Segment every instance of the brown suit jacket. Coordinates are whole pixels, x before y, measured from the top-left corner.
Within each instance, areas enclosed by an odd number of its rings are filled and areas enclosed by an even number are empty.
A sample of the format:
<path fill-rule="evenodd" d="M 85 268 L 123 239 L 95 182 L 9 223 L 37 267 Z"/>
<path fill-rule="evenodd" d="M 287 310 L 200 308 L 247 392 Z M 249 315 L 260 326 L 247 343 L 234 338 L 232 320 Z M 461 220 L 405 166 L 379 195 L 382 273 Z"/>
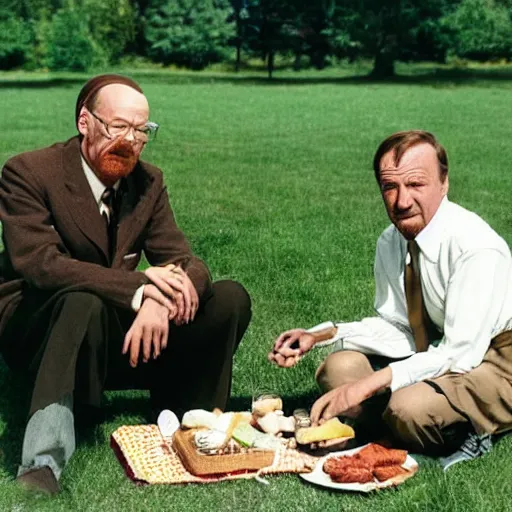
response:
<path fill-rule="evenodd" d="M 64 143 L 15 156 L 5 164 L 0 181 L 0 218 L 3 228 L 4 251 L 0 256 L 0 335 L 28 287 L 51 291 L 73 288 L 93 292 L 115 307 L 130 308 L 132 298 L 137 288 L 148 281 L 144 274 L 135 270 L 143 252 L 150 264 L 158 266 L 173 263 L 182 265 L 197 289 L 200 299 L 211 291 L 210 273 L 204 263 L 193 255 L 183 234 L 176 225 L 161 170 L 141 160 L 122 185 L 122 190 L 116 248 L 111 262 L 109 256 L 109 244 L 107 230 L 81 165 L 79 138 L 75 137 Z"/>

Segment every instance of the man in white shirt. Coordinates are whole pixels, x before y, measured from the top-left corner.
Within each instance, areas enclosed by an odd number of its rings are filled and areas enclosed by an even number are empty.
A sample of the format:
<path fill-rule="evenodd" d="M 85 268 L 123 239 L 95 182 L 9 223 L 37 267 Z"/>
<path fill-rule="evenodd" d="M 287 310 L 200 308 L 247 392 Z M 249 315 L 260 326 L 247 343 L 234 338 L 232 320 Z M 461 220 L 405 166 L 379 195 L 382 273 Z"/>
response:
<path fill-rule="evenodd" d="M 314 403 L 311 413 L 312 421 L 317 422 L 339 415 L 358 417 L 372 401 L 365 401 L 386 391 L 392 392 L 382 417 L 394 436 L 412 450 L 436 453 L 451 450 L 449 434 L 459 427 L 472 427 L 468 443 L 472 446 L 462 458 L 470 458 L 489 449 L 489 436 L 512 428 L 512 260 L 508 245 L 481 218 L 448 200 L 448 162 L 445 150 L 430 133 L 421 130 L 395 133 L 381 143 L 374 158 L 374 170 L 391 224 L 382 234 L 377 243 L 375 266 L 376 296 L 374 305 L 378 316 L 351 323 L 326 322 L 308 330 L 296 329 L 282 333 L 276 341 L 268 359 L 283 367 L 292 366 L 313 346 L 335 343 L 335 348 L 317 371 L 317 380 L 326 393 Z"/>

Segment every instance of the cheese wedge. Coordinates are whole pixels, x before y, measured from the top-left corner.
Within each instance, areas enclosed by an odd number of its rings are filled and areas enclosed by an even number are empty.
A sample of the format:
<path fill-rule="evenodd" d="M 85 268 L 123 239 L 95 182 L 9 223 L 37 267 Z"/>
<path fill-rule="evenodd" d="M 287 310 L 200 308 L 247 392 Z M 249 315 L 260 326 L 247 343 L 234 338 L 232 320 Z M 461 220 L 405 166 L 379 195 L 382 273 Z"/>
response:
<path fill-rule="evenodd" d="M 321 425 L 309 427 L 300 428 L 296 430 L 296 439 L 298 444 L 309 444 L 315 442 L 341 438 L 352 438 L 356 436 L 353 428 L 340 422 L 338 418 L 332 418 Z"/>

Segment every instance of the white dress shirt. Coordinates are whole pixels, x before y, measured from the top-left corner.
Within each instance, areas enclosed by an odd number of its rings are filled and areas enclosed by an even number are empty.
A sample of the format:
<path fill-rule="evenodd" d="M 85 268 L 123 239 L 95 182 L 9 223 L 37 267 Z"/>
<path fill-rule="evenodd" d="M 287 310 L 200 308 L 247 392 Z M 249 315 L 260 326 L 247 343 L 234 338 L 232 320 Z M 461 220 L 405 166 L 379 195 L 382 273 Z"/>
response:
<path fill-rule="evenodd" d="M 376 285 L 375 310 L 379 316 L 352 323 L 337 323 L 337 336 L 318 345 L 336 343 L 334 350 L 354 350 L 367 354 L 383 355 L 395 359 L 407 358 L 390 364 L 392 371 L 392 391 L 426 379 L 435 378 L 448 372 L 465 373 L 479 365 L 489 347 L 491 339 L 503 331 L 512 329 L 512 258 L 507 244 L 488 224 L 475 214 L 451 202 L 445 197 L 430 223 L 415 237 L 420 249 L 419 260 L 424 303 L 430 317 L 439 330 L 439 343 L 430 345 L 426 352 L 417 353 L 408 320 L 404 283 L 404 267 L 407 256 L 406 240 L 392 224 L 382 234 L 377 243 L 374 272 Z M 333 322 L 326 322 L 312 328 L 311 332 L 332 326 Z"/>
<path fill-rule="evenodd" d="M 101 199 L 103 194 L 107 187 L 103 184 L 92 170 L 81 154 L 82 166 L 87 180 L 91 188 L 95 200 L 98 206 L 100 214 L 107 213 L 108 216 L 110 213 Z M 136 291 L 132 299 L 131 304 L 132 309 L 137 312 L 140 308 L 142 304 L 144 285 L 141 285 Z M 116 193 L 120 185 L 120 179 L 113 186 Z"/>

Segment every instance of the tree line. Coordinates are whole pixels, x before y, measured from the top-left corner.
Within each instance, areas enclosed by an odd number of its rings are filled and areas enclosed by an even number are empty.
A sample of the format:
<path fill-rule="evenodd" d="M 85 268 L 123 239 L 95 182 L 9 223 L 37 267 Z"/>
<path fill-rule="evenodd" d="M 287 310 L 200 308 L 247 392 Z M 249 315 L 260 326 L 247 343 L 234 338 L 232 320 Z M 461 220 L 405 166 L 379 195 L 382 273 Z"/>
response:
<path fill-rule="evenodd" d="M 449 56 L 485 61 L 500 59 L 510 60 L 512 55 L 512 0 L 129 0 L 0 0 L 0 69 L 39 69 L 85 71 L 118 63 L 123 56 L 140 56 L 158 63 L 201 69 L 215 62 L 231 62 L 237 71 L 246 59 L 262 58 L 271 77 L 277 56 L 282 55 L 292 58 L 294 68 L 311 67 L 321 69 L 340 59 L 356 60 L 360 58 L 373 59 L 373 75 L 381 77 L 393 75 L 396 61 L 428 61 L 444 62 Z"/>

